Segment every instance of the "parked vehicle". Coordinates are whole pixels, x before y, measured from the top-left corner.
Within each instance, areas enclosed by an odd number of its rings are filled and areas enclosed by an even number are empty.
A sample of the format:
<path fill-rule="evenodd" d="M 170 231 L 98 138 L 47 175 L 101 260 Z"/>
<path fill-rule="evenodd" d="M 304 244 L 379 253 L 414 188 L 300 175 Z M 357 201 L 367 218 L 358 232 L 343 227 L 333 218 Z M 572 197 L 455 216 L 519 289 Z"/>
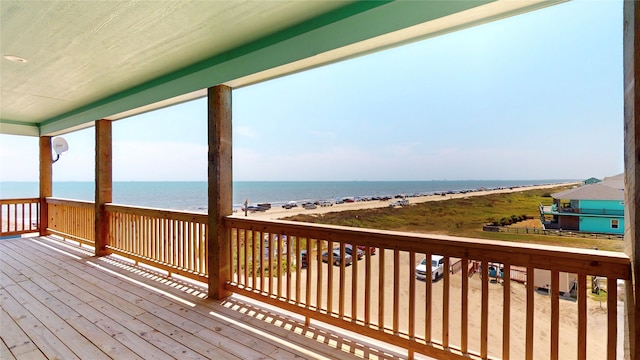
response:
<path fill-rule="evenodd" d="M 340 248 L 336 248 L 332 250 L 333 256 L 333 265 L 338 266 L 341 264 Z M 329 253 L 330 252 L 326 251 L 322 254 L 322 261 L 326 263 L 330 262 L 329 261 Z M 344 262 L 345 260 L 345 265 L 349 265 L 352 263 L 352 259 L 351 255 L 347 254 L 345 254 Z"/>
<path fill-rule="evenodd" d="M 333 201 L 329 200 L 319 200 L 315 202 L 315 204 L 322 207 L 333 206 Z"/>
<path fill-rule="evenodd" d="M 497 278 L 498 276 L 502 279 L 504 275 L 503 270 L 504 272 L 503 268 L 499 268 L 498 270 L 498 267 L 494 265 L 490 265 L 488 269 L 489 277 Z"/>
<path fill-rule="evenodd" d="M 286 209 L 290 209 L 298 206 L 296 201 L 289 201 L 289 202 L 283 205 L 281 206 Z"/>
<path fill-rule="evenodd" d="M 250 205 L 245 208 L 243 205 L 242 210 L 243 211 L 255 212 L 258 211 L 263 212 L 269 209 L 264 208 L 266 207 Z"/>
<path fill-rule="evenodd" d="M 435 280 L 444 275 L 444 257 L 439 255 L 431 255 L 431 278 L 433 282 Z M 415 269 L 416 277 L 419 280 L 426 280 L 428 272 L 427 267 L 428 262 L 425 257 Z"/>
<path fill-rule="evenodd" d="M 345 252 L 353 257 L 353 246 L 350 244 L 346 244 L 345 247 Z M 358 248 L 357 249 L 357 259 L 360 260 L 365 256 L 365 252 L 362 250 Z"/>
<path fill-rule="evenodd" d="M 357 245 L 358 249 L 362 250 L 366 255 L 367 246 L 363 245 Z M 376 247 L 371 247 L 373 246 L 369 247 L 370 251 L 369 249 L 371 255 L 375 255 L 376 253 Z"/>
<path fill-rule="evenodd" d="M 316 209 L 317 207 L 317 205 L 313 203 L 305 203 L 304 205 L 303 203 L 303 208 L 308 210 L 312 209 Z"/>
<path fill-rule="evenodd" d="M 301 268 L 307 268 L 308 266 L 307 250 L 302 250 L 300 253 L 301 256 L 300 265 Z"/>
<path fill-rule="evenodd" d="M 269 203 L 258 203 L 257 206 L 260 207 L 265 208 L 263 209 L 267 210 L 271 209 L 271 204 Z"/>

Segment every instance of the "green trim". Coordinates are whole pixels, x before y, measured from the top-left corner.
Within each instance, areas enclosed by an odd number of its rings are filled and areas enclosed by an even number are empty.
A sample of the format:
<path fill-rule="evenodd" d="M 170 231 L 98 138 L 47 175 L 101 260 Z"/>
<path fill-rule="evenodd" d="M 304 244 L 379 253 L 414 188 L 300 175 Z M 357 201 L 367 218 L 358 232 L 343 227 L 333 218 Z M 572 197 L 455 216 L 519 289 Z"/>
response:
<path fill-rule="evenodd" d="M 605 218 L 615 218 L 624 219 L 624 215 L 602 214 L 577 213 L 570 213 L 548 212 L 542 212 L 542 215 L 564 216 L 583 217 Z"/>
<path fill-rule="evenodd" d="M 20 120 L 1 119 L 0 120 L 0 124 L 20 125 L 23 126 L 31 126 L 38 127 L 38 123 L 19 121 Z"/>

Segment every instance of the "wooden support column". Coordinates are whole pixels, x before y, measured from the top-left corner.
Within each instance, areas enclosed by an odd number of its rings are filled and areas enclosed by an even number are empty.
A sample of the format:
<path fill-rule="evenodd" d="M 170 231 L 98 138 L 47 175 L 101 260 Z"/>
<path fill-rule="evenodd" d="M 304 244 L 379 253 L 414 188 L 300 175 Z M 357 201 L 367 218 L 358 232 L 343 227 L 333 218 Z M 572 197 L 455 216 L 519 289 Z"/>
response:
<path fill-rule="evenodd" d="M 224 223 L 224 217 L 232 214 L 232 97 L 232 88 L 223 85 L 219 85 L 208 89 L 208 221 L 209 229 L 207 242 L 208 256 L 207 260 L 208 278 L 208 296 L 215 299 L 222 299 L 229 296 L 231 292 L 225 289 L 225 283 L 231 279 L 230 248 L 230 234 Z"/>
<path fill-rule="evenodd" d="M 102 256 L 107 255 L 111 252 L 106 248 L 109 243 L 110 233 L 108 218 L 105 209 L 105 203 L 112 203 L 112 125 L 110 120 L 97 120 L 95 127 L 96 131 L 95 136 L 96 141 L 95 152 L 95 256 Z"/>
<path fill-rule="evenodd" d="M 40 217 L 39 232 L 40 236 L 45 236 L 49 234 L 48 229 L 47 231 L 49 218 L 48 211 L 48 206 L 45 199 L 52 196 L 52 166 L 53 162 L 52 155 L 52 142 L 50 136 L 41 136 L 39 143 L 39 161 L 40 165 L 39 176 Z"/>
<path fill-rule="evenodd" d="M 639 334 L 637 330 L 640 325 L 640 265 L 640 212 L 638 208 L 640 204 L 640 3 L 633 1 L 624 1 L 624 60 L 624 152 L 625 174 L 625 229 L 624 233 L 625 253 L 631 258 L 632 272 L 632 280 L 626 282 L 625 291 L 625 359 L 640 359 L 640 345 Z"/>

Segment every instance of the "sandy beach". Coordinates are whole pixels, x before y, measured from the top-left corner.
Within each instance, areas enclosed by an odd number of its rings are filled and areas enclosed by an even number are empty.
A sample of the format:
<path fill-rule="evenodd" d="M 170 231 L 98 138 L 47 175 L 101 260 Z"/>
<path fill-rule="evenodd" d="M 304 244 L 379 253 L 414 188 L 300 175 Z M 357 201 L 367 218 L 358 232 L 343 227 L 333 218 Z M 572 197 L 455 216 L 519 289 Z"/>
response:
<path fill-rule="evenodd" d="M 286 209 L 281 207 L 275 207 L 263 212 L 248 212 L 247 217 L 255 219 L 274 220 L 296 215 L 301 214 L 319 214 L 342 211 L 386 207 L 398 199 L 393 199 L 386 201 L 362 201 L 349 203 L 335 204 L 332 206 L 318 207 L 314 209 L 305 209 L 299 206 L 290 209 Z M 452 199 L 503 193 L 517 192 L 535 189 L 540 189 L 553 188 L 564 185 L 575 185 L 579 183 L 564 183 L 560 184 L 542 185 L 492 190 L 477 191 L 465 193 L 449 194 L 444 196 L 438 195 L 421 196 L 408 198 L 409 204 L 414 204 L 432 201 L 439 201 Z M 237 211 L 233 216 L 244 217 L 245 213 L 241 211 Z"/>
<path fill-rule="evenodd" d="M 513 280 L 509 289 L 511 293 L 510 330 L 510 353 L 512 359 L 525 359 L 526 286 Z M 606 305 L 587 297 L 587 359 L 602 359 L 606 353 L 607 321 Z M 537 291 L 534 295 L 534 359 L 547 359 L 550 355 L 551 298 L 545 293 Z M 489 281 L 489 324 L 488 343 L 489 357 L 501 358 L 503 319 L 502 315 L 504 286 L 499 282 Z M 561 359 L 571 359 L 577 356 L 578 303 L 571 299 L 561 299 L 559 339 Z M 482 278 L 478 272 L 469 278 L 468 308 L 469 349 L 479 353 L 480 339 Z M 408 254 L 403 252 L 400 256 L 399 310 L 398 314 L 400 331 L 406 334 L 408 330 L 410 288 L 409 281 L 416 263 L 422 260 L 418 255 L 413 263 Z M 459 348 L 461 341 L 461 307 L 462 271 L 450 276 L 449 328 L 450 344 Z M 385 250 L 384 300 L 384 322 L 389 328 L 394 320 L 393 291 L 394 287 L 393 268 L 393 250 Z M 437 342 L 442 341 L 443 297 L 443 279 L 432 281 L 432 339 Z M 306 269 L 302 270 L 300 286 L 302 302 L 317 305 L 318 262 L 311 261 L 312 282 L 307 284 Z M 416 280 L 415 302 L 416 310 L 415 334 L 419 337 L 424 336 L 426 294 L 425 281 Z M 333 300 L 332 305 L 334 313 L 339 307 L 340 278 L 339 267 L 321 263 L 322 272 L 324 276 L 323 283 L 328 283 L 327 275 L 330 266 L 333 270 L 332 283 Z M 358 318 L 364 319 L 365 289 L 364 260 L 359 260 L 358 265 L 357 288 Z M 353 265 L 345 268 L 345 310 L 346 316 L 353 316 Z M 373 304 L 370 315 L 373 322 L 377 323 L 379 307 L 378 296 L 379 271 L 373 270 L 371 274 L 371 300 Z M 379 268 L 379 255 L 371 256 L 371 269 Z M 327 307 L 328 295 L 326 290 L 322 292 L 322 306 Z M 296 289 L 296 276 L 291 276 L 291 288 Z M 287 288 L 287 279 L 281 278 L 283 290 Z M 307 286 L 311 287 L 309 300 L 305 294 Z M 623 305 L 619 297 L 618 312 Z M 273 288 L 277 286 L 278 279 L 274 278 Z M 618 322 L 623 321 L 619 313 Z"/>

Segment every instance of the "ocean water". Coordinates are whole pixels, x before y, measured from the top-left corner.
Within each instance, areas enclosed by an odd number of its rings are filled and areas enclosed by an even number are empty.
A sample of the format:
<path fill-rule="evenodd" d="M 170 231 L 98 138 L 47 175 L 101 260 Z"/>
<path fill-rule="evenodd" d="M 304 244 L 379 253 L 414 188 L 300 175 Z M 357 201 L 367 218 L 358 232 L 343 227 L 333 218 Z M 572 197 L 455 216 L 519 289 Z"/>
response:
<path fill-rule="evenodd" d="M 442 181 L 438 180 L 428 181 L 271 181 L 267 182 L 255 181 L 238 181 L 233 183 L 233 199 L 234 207 L 240 207 L 246 199 L 251 204 L 268 202 L 275 206 L 279 206 L 291 200 L 300 202 L 308 200 L 337 199 L 348 197 L 381 196 L 386 195 L 394 196 L 398 194 L 430 194 L 435 192 L 498 188 L 559 183 L 574 181 L 565 179 L 546 179 L 544 180 L 488 180 Z M 159 208 L 202 212 L 207 210 L 207 182 L 113 182 L 113 203 Z M 95 189 L 93 182 L 53 182 L 53 196 L 60 198 L 93 201 Z M 34 197 L 38 197 L 38 182 L 1 182 L 0 187 L 0 198 L 4 199 Z"/>

